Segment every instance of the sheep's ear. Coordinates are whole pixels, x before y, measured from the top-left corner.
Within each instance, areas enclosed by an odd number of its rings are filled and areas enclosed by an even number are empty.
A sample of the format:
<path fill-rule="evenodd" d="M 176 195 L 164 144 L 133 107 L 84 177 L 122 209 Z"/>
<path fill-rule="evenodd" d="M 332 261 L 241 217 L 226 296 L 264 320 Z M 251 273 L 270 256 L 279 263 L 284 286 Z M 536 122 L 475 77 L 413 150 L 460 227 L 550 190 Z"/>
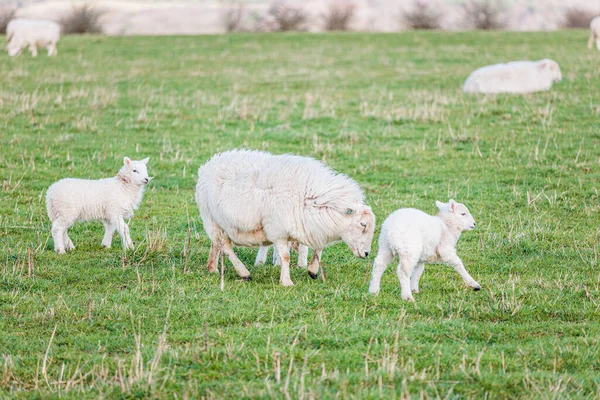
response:
<path fill-rule="evenodd" d="M 131 165 L 132 160 L 128 157 L 124 157 L 123 162 L 124 160 L 124 165 L 128 167 Z"/>
<path fill-rule="evenodd" d="M 147 164 L 150 158 L 151 157 L 148 157 L 140 161 L 143 162 L 145 164 Z"/>
<path fill-rule="evenodd" d="M 457 202 L 456 204 L 455 200 L 451 199 L 450 199 L 448 203 L 448 207 L 451 212 L 454 212 Z"/>
<path fill-rule="evenodd" d="M 550 64 L 547 60 L 543 60 L 538 63 L 539 68 L 543 70 L 549 68 Z"/>
<path fill-rule="evenodd" d="M 436 201 L 436 205 L 440 211 L 443 211 L 447 210 L 448 206 L 448 205 L 442 202 L 438 201 Z"/>

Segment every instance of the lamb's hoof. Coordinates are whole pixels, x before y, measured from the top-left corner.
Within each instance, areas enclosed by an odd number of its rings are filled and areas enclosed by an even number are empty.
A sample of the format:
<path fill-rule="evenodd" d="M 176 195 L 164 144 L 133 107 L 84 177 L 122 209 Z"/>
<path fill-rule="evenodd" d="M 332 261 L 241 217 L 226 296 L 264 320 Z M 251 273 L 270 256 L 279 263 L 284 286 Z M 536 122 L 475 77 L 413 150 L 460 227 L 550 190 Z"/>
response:
<path fill-rule="evenodd" d="M 314 280 L 318 279 L 319 273 L 317 272 L 318 273 L 313 273 L 313 272 L 309 270 L 308 273 L 311 279 L 312 278 Z"/>
<path fill-rule="evenodd" d="M 476 287 L 473 287 L 474 292 L 475 291 L 479 291 L 481 290 L 481 286 L 477 285 Z"/>
<path fill-rule="evenodd" d="M 282 281 L 281 284 L 286 287 L 290 287 L 294 286 L 293 282 L 291 280 L 289 281 Z"/>
<path fill-rule="evenodd" d="M 416 294 L 420 292 L 419 291 L 418 289 L 412 289 L 411 292 Z"/>
<path fill-rule="evenodd" d="M 66 251 L 63 249 L 59 250 L 56 250 L 56 253 L 59 254 L 66 254 Z"/>
<path fill-rule="evenodd" d="M 101 246 L 105 249 L 108 249 L 112 246 L 108 245 L 102 244 L 104 245 Z"/>
<path fill-rule="evenodd" d="M 252 277 L 250 275 L 248 276 L 242 277 L 242 280 L 245 281 L 252 281 Z"/>
<path fill-rule="evenodd" d="M 415 301 L 413 297 L 411 296 L 407 297 L 403 297 L 403 301 L 404 300 L 408 302 L 415 303 Z"/>

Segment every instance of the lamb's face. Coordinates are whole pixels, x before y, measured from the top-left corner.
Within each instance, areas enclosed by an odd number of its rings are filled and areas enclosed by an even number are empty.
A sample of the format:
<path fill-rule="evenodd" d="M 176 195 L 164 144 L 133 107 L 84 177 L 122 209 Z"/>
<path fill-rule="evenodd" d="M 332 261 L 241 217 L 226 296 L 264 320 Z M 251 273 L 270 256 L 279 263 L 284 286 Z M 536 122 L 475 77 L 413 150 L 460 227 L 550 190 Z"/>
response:
<path fill-rule="evenodd" d="M 344 242 L 349 246 L 355 256 L 362 258 L 366 258 L 369 254 L 371 250 L 371 245 L 373 238 L 375 226 L 375 217 L 370 207 L 362 204 L 354 208 L 346 210 L 345 218 L 347 222 L 343 233 L 341 237 Z"/>
<path fill-rule="evenodd" d="M 13 38 L 10 43 L 7 44 L 7 47 L 8 55 L 12 57 L 16 56 L 20 54 L 23 48 L 20 42 L 17 38 Z"/>
<path fill-rule="evenodd" d="M 560 82 L 562 79 L 562 74 L 559 66 L 557 62 L 548 59 L 544 59 L 539 62 L 540 67 L 545 70 L 549 73 L 554 83 L 555 82 Z"/>
<path fill-rule="evenodd" d="M 462 203 L 458 203 L 451 199 L 448 203 L 435 202 L 444 220 L 463 231 L 476 229 L 476 222 L 466 206 Z"/>
<path fill-rule="evenodd" d="M 132 160 L 128 157 L 124 157 L 124 166 L 121 168 L 120 175 L 127 178 L 129 182 L 133 184 L 138 186 L 145 185 L 153 178 L 148 177 L 147 165 L 149 158 L 144 159 L 139 161 Z"/>

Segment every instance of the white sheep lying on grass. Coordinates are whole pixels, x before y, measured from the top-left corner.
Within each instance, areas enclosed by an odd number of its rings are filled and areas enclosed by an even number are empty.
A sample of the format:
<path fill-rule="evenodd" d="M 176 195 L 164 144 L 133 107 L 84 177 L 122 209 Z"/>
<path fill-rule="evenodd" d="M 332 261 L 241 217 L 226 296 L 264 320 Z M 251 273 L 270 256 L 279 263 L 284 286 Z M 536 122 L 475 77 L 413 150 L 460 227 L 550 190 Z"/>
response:
<path fill-rule="evenodd" d="M 12 19 L 7 26 L 7 43 L 6 47 L 8 51 L 9 56 L 14 56 L 18 55 L 28 46 L 33 57 L 37 56 L 37 47 L 43 47 L 47 48 L 48 56 L 57 55 L 56 45 L 60 38 L 60 26 L 53 21 L 41 20 Z"/>
<path fill-rule="evenodd" d="M 322 249 L 331 243 L 342 240 L 347 243 L 356 256 L 363 258 L 369 255 L 375 224 L 375 217 L 370 208 L 363 204 L 363 194 L 357 183 L 347 176 L 337 173 L 322 163 L 311 158 L 289 155 L 274 155 L 265 152 L 246 150 L 233 150 L 216 155 L 199 169 L 196 191 L 196 199 L 205 230 L 212 242 L 208 260 L 208 271 L 217 272 L 217 262 L 221 250 L 226 254 L 240 276 L 247 281 L 251 279 L 249 272 L 233 251 L 233 245 L 255 247 L 273 244 L 281 260 L 280 282 L 285 286 L 292 286 L 289 268 L 290 259 L 288 245 L 290 241 L 305 245 L 314 249 L 314 254 L 308 269 L 311 278 L 317 279 Z"/>
<path fill-rule="evenodd" d="M 298 253 L 298 267 L 307 267 L 308 263 L 308 247 L 297 243 L 288 243 L 288 249 L 292 248 L 297 249 Z M 255 260 L 255 265 L 262 265 L 266 263 L 270 246 L 261 246 L 258 251 L 257 256 Z M 278 255 L 277 251 L 273 250 L 272 260 L 272 264 L 276 266 L 281 265 L 281 260 Z"/>
<path fill-rule="evenodd" d="M 559 82 L 562 78 L 560 67 L 556 62 L 548 59 L 536 61 L 516 61 L 503 64 L 498 64 L 482 67 L 472 72 L 464 83 L 463 91 L 470 93 L 484 93 L 488 94 L 507 93 L 529 93 L 549 90 L 554 82 Z"/>
<path fill-rule="evenodd" d="M 75 179 L 69 178 L 60 180 L 49 187 L 46 198 L 48 216 L 52 222 L 51 230 L 54 242 L 55 251 L 60 254 L 75 248 L 67 232 L 68 228 L 76 221 L 99 220 L 103 221 L 105 229 L 102 245 L 106 248 L 110 248 L 114 231 L 118 230 L 123 242 L 123 248 L 133 248 L 128 226 L 124 219 L 130 219 L 141 203 L 145 186 L 152 178 L 148 177 L 147 165 L 149 158 L 139 161 L 132 161 L 129 157 L 124 157 L 124 165 L 115 177 L 96 180 Z"/>
<path fill-rule="evenodd" d="M 600 51 L 600 16 L 597 16 L 591 20 L 590 25 L 590 37 L 588 43 L 588 48 L 591 49 L 593 48 L 593 43 L 596 42 L 596 46 L 599 51 Z"/>
<path fill-rule="evenodd" d="M 424 270 L 424 263 L 443 263 L 451 265 L 459 273 L 466 284 L 475 290 L 480 290 L 480 285 L 470 276 L 456 252 L 456 245 L 462 231 L 475 229 L 476 222 L 465 205 L 451 200 L 447 203 L 436 202 L 439 212 L 435 217 L 416 209 L 400 209 L 392 213 L 383 223 L 379 240 L 379 250 L 373 266 L 372 277 L 369 288 L 369 293 L 379 293 L 381 278 L 388 265 L 395 256 L 399 257 L 397 273 L 400 282 L 402 299 L 409 301 L 414 301 L 411 291 L 418 294 L 419 280 Z"/>

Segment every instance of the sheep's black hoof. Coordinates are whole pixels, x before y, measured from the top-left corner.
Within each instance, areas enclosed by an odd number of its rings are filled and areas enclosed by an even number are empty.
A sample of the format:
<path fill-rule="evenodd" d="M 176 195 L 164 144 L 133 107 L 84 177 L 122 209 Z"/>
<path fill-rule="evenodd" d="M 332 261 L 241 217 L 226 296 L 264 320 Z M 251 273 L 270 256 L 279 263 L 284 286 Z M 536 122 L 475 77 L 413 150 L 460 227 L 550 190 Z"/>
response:
<path fill-rule="evenodd" d="M 319 276 L 318 272 L 316 273 L 314 273 L 310 271 L 308 271 L 309 276 L 314 280 L 316 280 L 318 277 Z"/>
<path fill-rule="evenodd" d="M 480 288 L 482 287 L 478 286 L 472 289 L 475 291 L 479 291 L 482 289 Z"/>
<path fill-rule="evenodd" d="M 242 277 L 242 280 L 245 281 L 251 281 L 252 279 L 252 277 L 250 276 L 245 276 L 247 277 Z"/>

